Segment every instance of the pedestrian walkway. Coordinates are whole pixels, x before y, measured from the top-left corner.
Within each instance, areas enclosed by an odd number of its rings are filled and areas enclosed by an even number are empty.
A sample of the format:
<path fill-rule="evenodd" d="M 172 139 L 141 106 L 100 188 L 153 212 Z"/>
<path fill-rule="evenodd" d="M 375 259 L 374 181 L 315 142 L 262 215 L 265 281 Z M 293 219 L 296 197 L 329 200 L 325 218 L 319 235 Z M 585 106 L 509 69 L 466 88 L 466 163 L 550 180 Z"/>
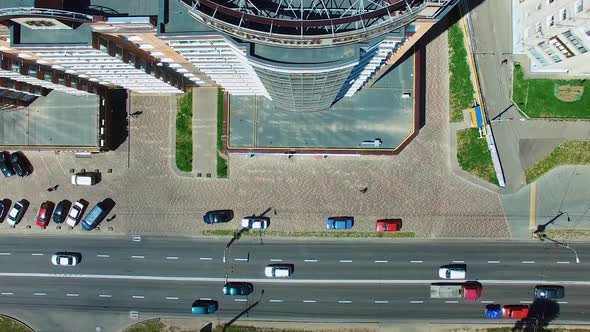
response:
<path fill-rule="evenodd" d="M 206 177 L 217 178 L 216 172 L 217 150 L 216 142 L 217 128 L 217 103 L 218 91 L 217 87 L 197 87 L 192 89 L 193 97 L 193 120 L 192 124 L 193 146 L 193 169 L 192 174 L 196 177 Z"/>

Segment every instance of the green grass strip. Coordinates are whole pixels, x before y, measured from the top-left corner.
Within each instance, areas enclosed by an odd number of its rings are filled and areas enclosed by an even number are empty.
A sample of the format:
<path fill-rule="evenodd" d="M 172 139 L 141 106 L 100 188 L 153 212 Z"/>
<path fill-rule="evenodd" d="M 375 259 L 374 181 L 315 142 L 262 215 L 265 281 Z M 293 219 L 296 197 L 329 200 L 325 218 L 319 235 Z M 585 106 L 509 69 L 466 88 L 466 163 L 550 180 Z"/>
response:
<path fill-rule="evenodd" d="M 319 237 L 342 238 L 415 238 L 415 232 L 389 232 L 385 233 L 371 232 L 336 231 L 270 231 L 262 231 L 262 234 L 274 237 Z M 212 236 L 232 236 L 237 232 L 234 230 L 221 230 L 218 229 L 214 230 L 203 230 L 203 235 Z M 260 231 L 247 231 L 242 233 L 242 236 L 260 236 Z"/>
<path fill-rule="evenodd" d="M 32 332 L 30 329 L 25 326 L 20 322 L 7 316 L 0 316 L 0 331 L 5 332 L 3 331 L 12 332 Z"/>
<path fill-rule="evenodd" d="M 471 107 L 474 101 L 474 90 L 471 78 L 471 71 L 468 62 L 468 57 L 467 50 L 464 43 L 464 35 L 460 25 L 458 6 L 454 9 L 452 14 L 456 21 L 448 30 L 450 83 L 450 122 L 461 122 L 463 119 L 462 111 Z"/>
<path fill-rule="evenodd" d="M 531 183 L 555 167 L 562 165 L 579 165 L 590 164 L 590 141 L 580 141 L 575 140 L 571 141 L 567 141 L 561 144 L 557 147 L 543 159 L 539 161 L 526 170 L 526 177 L 527 183 Z"/>
<path fill-rule="evenodd" d="M 590 81 L 584 80 L 562 80 L 540 79 L 524 79 L 524 71 L 520 65 L 516 64 L 514 68 L 513 81 L 513 100 L 519 107 L 523 111 L 530 117 L 537 118 L 569 118 L 590 119 Z M 566 102 L 557 98 L 558 91 L 561 86 L 579 87 L 583 87 L 583 93 L 578 101 Z"/>
<path fill-rule="evenodd" d="M 458 162 L 461 168 L 469 173 L 487 181 L 497 186 L 497 179 L 493 165 L 492 159 L 485 138 L 480 138 L 479 133 L 477 128 L 469 128 L 457 131 L 457 156 Z"/>
<path fill-rule="evenodd" d="M 176 165 L 179 170 L 185 172 L 192 172 L 193 150 L 192 127 L 192 92 L 190 89 L 183 97 L 178 100 L 178 109 L 176 119 Z"/>
<path fill-rule="evenodd" d="M 224 112 L 223 108 L 224 96 L 223 92 L 220 88 L 218 91 L 217 108 L 217 178 L 227 178 L 227 174 L 228 170 L 227 160 L 220 155 L 225 155 L 223 145 L 223 138 Z"/>

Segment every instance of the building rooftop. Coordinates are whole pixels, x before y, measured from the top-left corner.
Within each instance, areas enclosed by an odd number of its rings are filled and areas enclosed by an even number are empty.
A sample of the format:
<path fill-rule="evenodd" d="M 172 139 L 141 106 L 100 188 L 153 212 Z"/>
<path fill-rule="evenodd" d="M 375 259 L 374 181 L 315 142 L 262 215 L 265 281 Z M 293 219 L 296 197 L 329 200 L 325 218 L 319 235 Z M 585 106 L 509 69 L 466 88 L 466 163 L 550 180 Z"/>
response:
<path fill-rule="evenodd" d="M 11 45 L 53 45 L 58 44 L 62 45 L 66 44 L 77 45 L 81 44 L 90 45 L 92 41 L 92 31 L 90 26 L 86 25 L 81 25 L 75 29 L 67 26 L 53 19 L 41 18 L 33 19 L 15 19 L 11 20 L 12 25 L 11 28 L 12 32 Z M 54 21 L 58 23 L 54 25 Z"/>

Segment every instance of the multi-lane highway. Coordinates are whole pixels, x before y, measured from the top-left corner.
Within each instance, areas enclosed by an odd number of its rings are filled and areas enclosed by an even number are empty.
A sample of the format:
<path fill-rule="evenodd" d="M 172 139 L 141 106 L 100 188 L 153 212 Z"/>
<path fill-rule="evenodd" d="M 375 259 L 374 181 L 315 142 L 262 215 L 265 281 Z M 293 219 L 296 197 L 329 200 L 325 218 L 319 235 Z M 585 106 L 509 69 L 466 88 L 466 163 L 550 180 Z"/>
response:
<path fill-rule="evenodd" d="M 577 244 L 573 246 L 577 251 L 582 263 L 576 264 L 572 251 L 539 242 L 423 241 L 382 240 L 366 241 L 292 241 L 257 239 L 240 239 L 225 250 L 228 240 L 142 238 L 140 242 L 129 238 L 49 237 L 11 237 L 0 238 L 0 307 L 14 307 L 56 309 L 78 308 L 93 310 L 125 312 L 131 310 L 167 315 L 190 314 L 190 304 L 197 298 L 213 298 L 220 302 L 219 314 L 225 318 L 231 318 L 250 307 L 247 317 L 259 319 L 306 319 L 368 321 L 419 319 L 443 320 L 484 319 L 483 310 L 486 303 L 512 304 L 529 303 L 533 300 L 532 291 L 535 284 L 558 283 L 566 287 L 566 297 L 559 300 L 560 312 L 559 319 L 563 321 L 583 321 L 588 319 L 590 288 L 588 277 L 589 264 L 585 254 L 590 252 L 590 244 Z M 469 280 L 479 280 L 483 285 L 483 296 L 477 301 L 469 302 L 459 299 L 430 299 L 429 284 L 438 281 L 437 268 L 448 263 L 465 263 Z M 221 292 L 226 276 L 231 280 L 248 280 L 255 284 L 255 292 L 247 297 L 224 296 Z M 51 265 L 50 258 L 53 253 L 65 250 L 83 253 L 82 263 L 75 267 L 59 267 Z M 291 263 L 295 265 L 293 277 L 283 280 L 264 278 L 264 266 L 272 263 Z"/>

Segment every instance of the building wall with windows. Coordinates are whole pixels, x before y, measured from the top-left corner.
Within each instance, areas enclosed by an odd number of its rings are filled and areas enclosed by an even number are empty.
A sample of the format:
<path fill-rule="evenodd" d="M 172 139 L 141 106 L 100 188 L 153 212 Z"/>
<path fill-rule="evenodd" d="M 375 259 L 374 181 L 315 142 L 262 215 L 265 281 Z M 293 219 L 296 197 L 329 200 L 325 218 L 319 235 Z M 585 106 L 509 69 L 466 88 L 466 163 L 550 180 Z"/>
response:
<path fill-rule="evenodd" d="M 590 0 L 513 0 L 513 53 L 527 55 L 531 60 L 531 72 L 566 73 L 574 75 L 590 75 Z"/>

